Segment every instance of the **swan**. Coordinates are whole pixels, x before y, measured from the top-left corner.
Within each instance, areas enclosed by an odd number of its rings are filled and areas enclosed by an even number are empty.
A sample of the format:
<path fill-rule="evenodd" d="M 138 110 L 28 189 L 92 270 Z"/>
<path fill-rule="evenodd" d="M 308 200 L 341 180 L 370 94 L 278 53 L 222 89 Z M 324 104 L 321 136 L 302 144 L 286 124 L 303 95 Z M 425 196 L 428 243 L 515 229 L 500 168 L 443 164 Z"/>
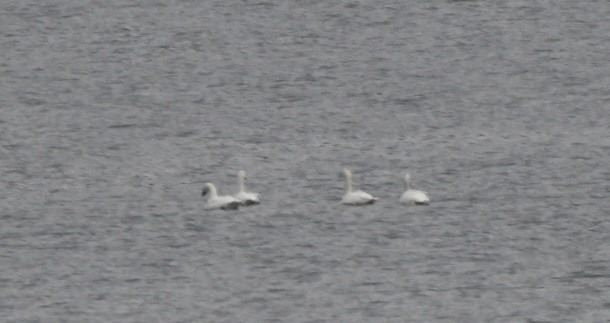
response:
<path fill-rule="evenodd" d="M 246 206 L 258 204 L 260 203 L 259 198 L 259 194 L 257 193 L 249 192 L 245 191 L 244 179 L 248 178 L 247 177 L 246 172 L 241 169 L 238 173 L 238 179 L 239 191 L 234 197 L 238 200 L 240 204 Z"/>
<path fill-rule="evenodd" d="M 233 197 L 225 195 L 223 196 L 218 196 L 216 188 L 212 183 L 206 183 L 202 191 L 202 196 L 209 194 L 207 202 L 204 209 L 212 209 L 233 210 L 238 209 L 239 205 L 239 201 Z"/>
<path fill-rule="evenodd" d="M 341 201 L 343 204 L 352 205 L 363 205 L 372 204 L 378 199 L 365 192 L 360 190 L 352 191 L 352 183 L 351 179 L 352 175 L 350 169 L 344 169 L 343 174 L 345 178 L 345 187 L 346 191 Z"/>
<path fill-rule="evenodd" d="M 411 180 L 411 177 L 409 173 L 407 173 L 404 178 L 405 180 L 406 190 L 399 199 L 400 203 L 405 204 L 428 205 L 430 201 L 428 197 L 426 192 L 418 190 L 412 189 L 410 184 Z"/>

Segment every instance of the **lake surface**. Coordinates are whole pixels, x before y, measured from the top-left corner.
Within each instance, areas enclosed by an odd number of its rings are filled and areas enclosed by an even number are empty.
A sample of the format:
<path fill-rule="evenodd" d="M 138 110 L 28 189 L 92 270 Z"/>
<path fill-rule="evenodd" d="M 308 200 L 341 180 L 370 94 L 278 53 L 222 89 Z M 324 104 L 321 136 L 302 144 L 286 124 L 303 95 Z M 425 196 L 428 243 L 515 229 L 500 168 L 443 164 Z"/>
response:
<path fill-rule="evenodd" d="M 2 322 L 602 322 L 610 319 L 610 64 L 610 7 L 607 1 L 193 1 L 58 1 L 6 0 L 0 6 L 0 315 Z M 201 192 L 204 182 L 214 182 L 222 195 L 236 193 L 239 169 L 248 171 L 247 188 L 261 194 L 262 204 L 232 212 L 205 210 Z M 339 171 L 346 166 L 354 172 L 354 185 L 380 198 L 373 206 L 349 207 L 339 204 L 344 189 Z M 399 205 L 405 172 L 412 174 L 414 186 L 427 191 L 433 201 L 429 207 Z"/>

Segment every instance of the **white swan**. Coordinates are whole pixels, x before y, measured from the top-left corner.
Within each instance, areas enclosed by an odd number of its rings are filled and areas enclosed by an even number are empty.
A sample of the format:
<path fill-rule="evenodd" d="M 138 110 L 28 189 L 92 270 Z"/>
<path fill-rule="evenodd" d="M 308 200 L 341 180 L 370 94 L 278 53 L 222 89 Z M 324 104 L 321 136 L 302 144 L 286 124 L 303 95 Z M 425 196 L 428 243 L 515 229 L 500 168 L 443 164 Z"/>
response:
<path fill-rule="evenodd" d="M 229 196 L 218 196 L 216 188 L 212 183 L 206 183 L 202 191 L 202 196 L 209 194 L 207 202 L 204 209 L 212 209 L 233 210 L 238 209 L 239 205 L 239 201 L 233 197 Z"/>
<path fill-rule="evenodd" d="M 238 173 L 238 179 L 239 191 L 234 197 L 238 200 L 240 204 L 246 206 L 258 204 L 260 203 L 259 198 L 259 193 L 247 192 L 245 190 L 244 179 L 248 178 L 247 177 L 246 172 L 241 169 Z"/>
<path fill-rule="evenodd" d="M 343 204 L 352 205 L 361 205 L 372 204 L 378 199 L 365 192 L 360 190 L 352 191 L 351 171 L 347 169 L 343 169 L 343 174 L 345 178 L 345 188 L 346 192 L 341 201 Z"/>
<path fill-rule="evenodd" d="M 430 201 L 428 197 L 426 192 L 418 190 L 412 189 L 410 181 L 411 181 L 411 177 L 409 173 L 407 173 L 404 178 L 405 180 L 406 190 L 399 199 L 400 203 L 405 204 L 428 205 Z"/>

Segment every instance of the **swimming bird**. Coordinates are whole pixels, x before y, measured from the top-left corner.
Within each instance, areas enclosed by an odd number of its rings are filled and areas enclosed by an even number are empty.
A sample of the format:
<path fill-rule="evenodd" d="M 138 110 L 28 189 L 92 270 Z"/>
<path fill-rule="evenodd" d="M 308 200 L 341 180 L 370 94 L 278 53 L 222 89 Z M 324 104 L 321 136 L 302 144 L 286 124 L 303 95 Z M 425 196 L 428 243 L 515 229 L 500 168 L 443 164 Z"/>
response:
<path fill-rule="evenodd" d="M 350 169 L 344 169 L 343 174 L 345 178 L 345 188 L 346 192 L 341 201 L 343 204 L 352 205 L 363 205 L 372 204 L 378 199 L 361 190 L 353 191 L 352 188 L 352 181 L 351 179 L 352 175 Z"/>
<path fill-rule="evenodd" d="M 399 199 L 400 203 L 404 204 L 427 205 L 429 204 L 430 200 L 428 197 L 426 192 L 414 189 L 411 188 L 411 177 L 409 173 L 407 173 L 404 178 L 405 180 L 406 190 Z"/>
<path fill-rule="evenodd" d="M 205 209 L 212 209 L 233 210 L 238 209 L 239 205 L 239 201 L 235 198 L 227 195 L 222 196 L 218 196 L 216 188 L 212 183 L 205 183 L 201 196 L 205 196 L 209 194 Z"/>
<path fill-rule="evenodd" d="M 244 179 L 246 179 L 247 175 L 245 171 L 241 170 L 238 173 L 238 181 L 239 189 L 238 193 L 234 196 L 238 201 L 242 205 L 248 206 L 258 204 L 260 203 L 259 198 L 259 194 L 257 193 L 249 192 L 245 191 Z"/>

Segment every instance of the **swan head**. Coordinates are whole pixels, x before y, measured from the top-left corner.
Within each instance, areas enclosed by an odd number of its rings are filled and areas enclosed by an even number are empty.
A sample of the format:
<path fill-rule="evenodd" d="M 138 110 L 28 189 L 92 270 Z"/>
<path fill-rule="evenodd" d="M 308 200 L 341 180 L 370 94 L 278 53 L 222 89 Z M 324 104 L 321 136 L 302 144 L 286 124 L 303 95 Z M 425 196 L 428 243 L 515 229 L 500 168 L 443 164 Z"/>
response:
<path fill-rule="evenodd" d="M 404 179 L 406 180 L 404 181 L 410 182 L 411 178 L 411 175 L 408 173 L 406 173 Z"/>
<path fill-rule="evenodd" d="M 350 178 L 351 176 L 352 175 L 350 170 L 346 168 L 344 168 L 342 172 L 343 176 L 347 177 L 345 178 Z"/>
<path fill-rule="evenodd" d="M 206 183 L 203 188 L 202 191 L 201 196 L 205 196 L 210 193 L 214 191 L 215 189 L 212 183 Z"/>
<path fill-rule="evenodd" d="M 238 172 L 238 176 L 241 178 L 245 178 L 243 179 L 247 178 L 247 175 L 245 171 L 243 170 L 241 170 Z"/>

